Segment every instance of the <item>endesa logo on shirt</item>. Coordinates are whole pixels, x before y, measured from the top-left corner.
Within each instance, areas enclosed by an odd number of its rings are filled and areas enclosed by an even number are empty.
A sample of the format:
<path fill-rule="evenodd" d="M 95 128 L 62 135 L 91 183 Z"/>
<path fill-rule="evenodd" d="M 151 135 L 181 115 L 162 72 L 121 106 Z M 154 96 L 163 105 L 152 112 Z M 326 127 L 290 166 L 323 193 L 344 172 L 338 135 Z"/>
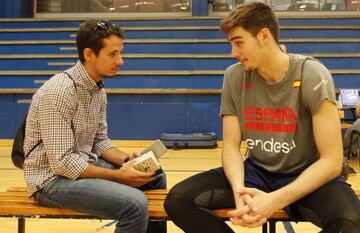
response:
<path fill-rule="evenodd" d="M 284 132 L 296 132 L 296 124 L 298 119 L 293 109 L 286 106 L 282 108 L 270 108 L 248 107 L 244 107 L 245 130 L 254 131 Z"/>
<path fill-rule="evenodd" d="M 264 141 L 257 139 L 255 140 L 251 139 L 247 139 L 245 140 L 249 149 L 251 150 L 255 148 L 255 147 L 259 147 L 262 151 L 279 153 L 281 152 L 287 154 L 293 149 L 296 147 L 295 141 L 293 139 L 290 143 L 284 142 L 278 142 L 273 139 L 275 138 L 270 138 L 272 139 Z"/>

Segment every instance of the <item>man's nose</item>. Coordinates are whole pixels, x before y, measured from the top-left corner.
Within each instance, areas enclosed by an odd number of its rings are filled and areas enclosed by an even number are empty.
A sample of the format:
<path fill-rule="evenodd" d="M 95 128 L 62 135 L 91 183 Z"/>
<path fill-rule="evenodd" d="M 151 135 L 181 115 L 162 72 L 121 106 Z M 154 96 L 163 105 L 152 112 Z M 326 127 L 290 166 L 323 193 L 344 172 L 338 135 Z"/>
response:
<path fill-rule="evenodd" d="M 116 60 L 116 64 L 119 66 L 122 66 L 124 63 L 123 59 L 124 58 L 120 57 Z"/>

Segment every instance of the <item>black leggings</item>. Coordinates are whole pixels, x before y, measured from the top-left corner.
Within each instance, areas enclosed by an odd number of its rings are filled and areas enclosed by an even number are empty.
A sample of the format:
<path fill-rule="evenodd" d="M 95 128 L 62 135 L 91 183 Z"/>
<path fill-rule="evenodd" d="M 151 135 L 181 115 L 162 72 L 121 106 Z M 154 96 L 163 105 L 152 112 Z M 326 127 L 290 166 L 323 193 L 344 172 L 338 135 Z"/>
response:
<path fill-rule="evenodd" d="M 233 231 L 224 221 L 212 213 L 212 209 L 235 207 L 232 191 L 230 185 L 221 169 L 213 169 L 209 171 L 195 175 L 179 183 L 172 188 L 165 201 L 164 207 L 169 216 L 177 226 L 187 233 L 229 233 Z M 322 233 L 360 233 L 360 203 L 353 190 L 345 183 L 330 182 L 304 198 L 291 205 L 292 213 L 296 214 L 300 219 L 309 221 L 322 228 Z"/>

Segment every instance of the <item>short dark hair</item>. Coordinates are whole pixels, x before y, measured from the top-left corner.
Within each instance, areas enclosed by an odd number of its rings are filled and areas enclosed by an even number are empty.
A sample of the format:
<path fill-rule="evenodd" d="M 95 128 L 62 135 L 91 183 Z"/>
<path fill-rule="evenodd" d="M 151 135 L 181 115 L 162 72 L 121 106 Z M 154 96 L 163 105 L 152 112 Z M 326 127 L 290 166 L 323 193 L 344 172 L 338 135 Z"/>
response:
<path fill-rule="evenodd" d="M 95 54 L 97 56 L 104 45 L 103 40 L 111 36 L 111 35 L 115 35 L 123 39 L 124 39 L 124 32 L 121 27 L 113 24 L 107 21 L 95 20 L 88 20 L 81 24 L 78 32 L 76 38 L 76 42 L 79 58 L 81 62 L 84 62 L 85 60 L 83 53 L 85 48 L 90 48 Z"/>
<path fill-rule="evenodd" d="M 225 33 L 229 33 L 233 28 L 239 26 L 249 32 L 254 36 L 258 34 L 262 28 L 268 28 L 277 44 L 279 41 L 279 23 L 277 18 L 274 12 L 271 7 L 263 3 L 259 2 L 248 3 L 242 4 L 237 7 L 225 17 L 222 21 L 220 25 L 220 30 Z"/>

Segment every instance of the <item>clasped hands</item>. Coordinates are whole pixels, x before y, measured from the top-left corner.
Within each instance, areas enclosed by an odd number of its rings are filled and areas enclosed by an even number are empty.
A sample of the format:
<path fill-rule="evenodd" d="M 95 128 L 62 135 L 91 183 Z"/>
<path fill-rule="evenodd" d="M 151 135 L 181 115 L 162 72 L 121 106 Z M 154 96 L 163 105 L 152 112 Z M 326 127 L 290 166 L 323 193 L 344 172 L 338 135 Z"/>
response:
<path fill-rule="evenodd" d="M 273 197 L 272 193 L 266 193 L 260 190 L 253 188 L 246 188 L 244 187 L 234 192 L 234 200 L 235 198 L 236 209 L 228 212 L 230 220 L 233 224 L 238 225 L 245 227 L 252 228 L 258 227 L 264 224 L 267 220 L 276 210 L 276 202 Z"/>

